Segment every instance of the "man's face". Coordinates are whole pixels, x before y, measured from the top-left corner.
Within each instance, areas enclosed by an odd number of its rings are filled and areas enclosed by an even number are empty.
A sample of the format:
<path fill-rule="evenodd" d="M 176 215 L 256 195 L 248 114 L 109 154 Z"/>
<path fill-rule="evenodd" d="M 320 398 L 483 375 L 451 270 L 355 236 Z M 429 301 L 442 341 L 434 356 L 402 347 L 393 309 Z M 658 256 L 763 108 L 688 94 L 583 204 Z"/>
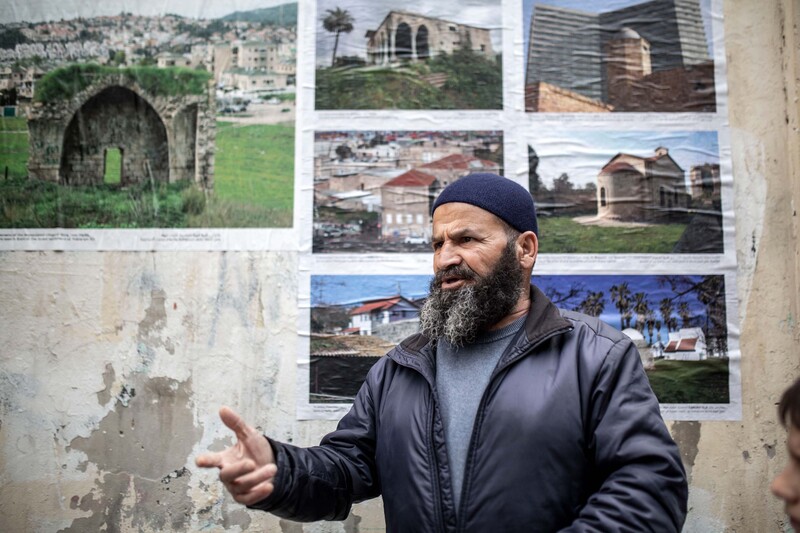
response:
<path fill-rule="evenodd" d="M 525 285 L 525 273 L 517 256 L 516 240 L 509 240 L 505 225 L 489 213 L 467 204 L 444 204 L 434 212 L 434 262 L 435 276 L 431 283 L 430 293 L 420 313 L 420 326 L 422 331 L 431 338 L 443 337 L 456 347 L 472 342 L 479 333 L 492 327 L 508 316 L 519 300 Z M 455 208 L 447 210 L 440 216 L 442 209 L 451 206 Z"/>
<path fill-rule="evenodd" d="M 800 430 L 791 423 L 787 441 L 787 449 L 789 458 L 787 466 L 784 469 L 772 482 L 771 487 L 773 494 L 785 502 L 785 509 L 791 521 L 792 526 L 795 530 L 800 531 Z"/>
<path fill-rule="evenodd" d="M 451 269 L 455 266 L 466 266 L 479 276 L 484 277 L 492 271 L 507 244 L 506 228 L 503 222 L 491 213 L 470 204 L 453 202 L 441 205 L 434 211 L 432 241 L 434 253 L 434 274 L 447 269 Z M 454 274 L 443 278 L 441 288 L 445 290 L 455 289 L 467 284 L 475 283 L 475 279 L 468 279 L 462 275 Z"/>

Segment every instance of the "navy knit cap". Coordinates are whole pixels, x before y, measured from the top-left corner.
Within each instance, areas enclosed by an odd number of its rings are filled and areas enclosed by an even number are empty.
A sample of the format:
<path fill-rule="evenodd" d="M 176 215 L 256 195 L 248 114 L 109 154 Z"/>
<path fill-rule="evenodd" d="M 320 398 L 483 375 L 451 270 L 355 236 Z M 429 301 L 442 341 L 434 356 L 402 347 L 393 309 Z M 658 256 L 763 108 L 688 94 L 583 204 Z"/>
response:
<path fill-rule="evenodd" d="M 456 202 L 472 204 L 495 215 L 520 232 L 533 231 L 538 237 L 538 227 L 534 203 L 531 194 L 520 185 L 509 179 L 492 173 L 474 173 L 461 178 L 445 187 L 433 204 L 431 214 L 442 204 Z"/>

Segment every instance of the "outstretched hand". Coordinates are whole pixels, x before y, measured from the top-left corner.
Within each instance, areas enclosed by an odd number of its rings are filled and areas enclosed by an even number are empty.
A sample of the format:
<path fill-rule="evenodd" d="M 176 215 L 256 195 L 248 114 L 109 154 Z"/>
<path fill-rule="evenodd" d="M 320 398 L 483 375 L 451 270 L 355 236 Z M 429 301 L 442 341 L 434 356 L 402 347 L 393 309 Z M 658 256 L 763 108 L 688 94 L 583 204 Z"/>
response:
<path fill-rule="evenodd" d="M 237 443 L 221 452 L 202 454 L 196 458 L 196 466 L 206 468 L 220 468 L 219 477 L 236 502 L 246 505 L 252 505 L 270 495 L 274 489 L 273 480 L 277 472 L 273 451 L 267 439 L 254 428 L 246 423 L 238 414 L 228 407 L 222 407 L 218 413 L 224 424 L 236 433 Z"/>

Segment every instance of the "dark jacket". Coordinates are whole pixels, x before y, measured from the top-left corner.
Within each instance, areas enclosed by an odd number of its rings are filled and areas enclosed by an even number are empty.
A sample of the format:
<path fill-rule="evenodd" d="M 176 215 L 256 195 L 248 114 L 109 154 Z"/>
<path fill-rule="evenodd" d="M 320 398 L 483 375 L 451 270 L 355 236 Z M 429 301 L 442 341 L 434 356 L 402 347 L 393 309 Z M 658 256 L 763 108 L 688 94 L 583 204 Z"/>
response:
<path fill-rule="evenodd" d="M 455 509 L 441 416 L 438 408 L 435 378 L 435 344 L 420 334 L 409 337 L 372 367 L 349 412 L 318 447 L 302 448 L 272 441 L 278 468 L 274 493 L 256 506 L 282 517 L 303 521 L 345 519 L 353 503 L 383 495 L 387 532 L 491 532 L 522 531 L 667 532 L 680 530 L 686 514 L 687 486 L 679 452 L 664 424 L 635 347 L 626 336 L 595 318 L 557 309 L 539 290 L 532 286 L 532 304 L 526 322 L 500 360 L 479 405 L 467 458 L 460 508 Z"/>

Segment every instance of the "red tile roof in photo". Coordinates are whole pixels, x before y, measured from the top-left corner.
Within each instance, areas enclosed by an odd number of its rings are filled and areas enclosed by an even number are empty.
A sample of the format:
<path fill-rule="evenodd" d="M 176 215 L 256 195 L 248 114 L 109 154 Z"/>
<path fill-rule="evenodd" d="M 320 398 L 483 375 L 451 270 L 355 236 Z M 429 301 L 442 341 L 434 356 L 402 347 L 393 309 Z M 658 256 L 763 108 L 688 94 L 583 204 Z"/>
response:
<path fill-rule="evenodd" d="M 631 171 L 641 174 L 636 168 L 629 164 L 625 162 L 612 162 L 603 167 L 602 171 L 609 173 L 624 171 Z"/>
<path fill-rule="evenodd" d="M 684 338 L 677 341 L 670 341 L 665 349 L 666 352 L 695 351 L 698 339 L 699 338 L 694 337 L 690 338 Z"/>
<path fill-rule="evenodd" d="M 479 170 L 478 166 L 473 163 L 479 162 L 481 167 L 497 167 L 496 162 L 479 159 L 473 156 L 462 154 L 453 154 L 421 166 L 420 168 L 433 169 L 444 169 L 467 170 Z"/>
<path fill-rule="evenodd" d="M 402 299 L 398 296 L 389 299 L 379 300 L 365 303 L 365 304 L 350 311 L 350 315 L 355 315 L 362 314 L 374 311 L 383 310 L 390 308 L 396 304 Z"/>
<path fill-rule="evenodd" d="M 436 179 L 436 177 L 426 173 L 413 169 L 400 175 L 384 184 L 383 187 L 391 187 L 389 186 L 397 187 L 424 186 L 426 187 L 431 185 Z"/>

